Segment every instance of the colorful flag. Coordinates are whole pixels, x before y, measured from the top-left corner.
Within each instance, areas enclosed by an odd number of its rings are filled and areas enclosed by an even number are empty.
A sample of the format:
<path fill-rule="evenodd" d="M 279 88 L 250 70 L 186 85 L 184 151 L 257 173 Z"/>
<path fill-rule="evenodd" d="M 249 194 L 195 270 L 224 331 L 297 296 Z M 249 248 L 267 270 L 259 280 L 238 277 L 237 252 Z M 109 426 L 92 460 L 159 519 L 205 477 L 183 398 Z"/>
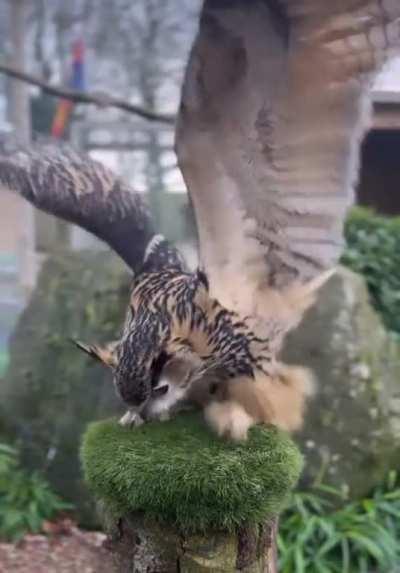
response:
<path fill-rule="evenodd" d="M 83 40 L 77 40 L 73 46 L 72 71 L 70 85 L 71 89 L 83 91 L 85 89 L 84 72 L 84 45 Z M 72 101 L 65 99 L 61 99 L 56 110 L 56 111 L 51 130 L 51 135 L 55 138 L 61 138 L 64 134 L 70 118 L 74 105 Z"/>

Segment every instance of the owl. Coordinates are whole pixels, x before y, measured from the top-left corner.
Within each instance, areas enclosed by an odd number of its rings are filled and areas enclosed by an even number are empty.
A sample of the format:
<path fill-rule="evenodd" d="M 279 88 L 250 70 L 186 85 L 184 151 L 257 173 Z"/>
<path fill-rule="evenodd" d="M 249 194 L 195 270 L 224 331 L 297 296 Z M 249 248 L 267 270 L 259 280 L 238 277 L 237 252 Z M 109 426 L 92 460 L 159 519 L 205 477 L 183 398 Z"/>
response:
<path fill-rule="evenodd" d="M 358 176 L 360 147 L 371 116 L 370 91 L 377 72 L 400 47 L 400 3 L 396 0 L 205 0 L 200 16 L 198 32 L 188 62 L 176 125 L 176 154 L 193 206 L 198 234 L 200 269 L 190 273 L 175 247 L 157 233 L 143 198 L 98 162 L 65 148 L 44 147 L 3 150 L 0 156 L 0 185 L 22 195 L 37 207 L 79 225 L 108 243 L 133 271 L 132 287 L 125 323 L 117 341 L 105 348 L 79 343 L 79 347 L 111 368 L 116 389 L 128 409 L 120 423 L 135 425 L 152 418 L 166 418 L 185 407 L 201 407 L 208 422 L 219 435 L 244 440 L 251 425 L 269 422 L 292 432 L 301 426 L 306 399 L 313 393 L 313 378 L 304 368 L 284 365 L 279 356 L 286 334 L 297 325 L 321 286 L 330 278 L 342 249 L 342 227 Z"/>

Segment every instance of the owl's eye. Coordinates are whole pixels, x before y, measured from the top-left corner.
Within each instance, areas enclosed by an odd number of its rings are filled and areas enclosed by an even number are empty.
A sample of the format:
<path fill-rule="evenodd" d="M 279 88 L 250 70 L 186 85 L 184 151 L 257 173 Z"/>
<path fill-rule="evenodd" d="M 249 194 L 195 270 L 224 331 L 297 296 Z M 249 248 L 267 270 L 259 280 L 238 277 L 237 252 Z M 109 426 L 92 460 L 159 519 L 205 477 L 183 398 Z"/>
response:
<path fill-rule="evenodd" d="M 152 381 L 151 381 L 153 388 L 157 385 L 163 369 L 167 363 L 171 359 L 170 355 L 165 352 L 161 352 L 157 358 L 153 362 L 151 367 L 152 377 Z"/>
<path fill-rule="evenodd" d="M 169 386 L 168 385 L 164 385 L 162 386 L 158 386 L 152 389 L 152 398 L 159 398 L 165 395 L 169 390 Z"/>

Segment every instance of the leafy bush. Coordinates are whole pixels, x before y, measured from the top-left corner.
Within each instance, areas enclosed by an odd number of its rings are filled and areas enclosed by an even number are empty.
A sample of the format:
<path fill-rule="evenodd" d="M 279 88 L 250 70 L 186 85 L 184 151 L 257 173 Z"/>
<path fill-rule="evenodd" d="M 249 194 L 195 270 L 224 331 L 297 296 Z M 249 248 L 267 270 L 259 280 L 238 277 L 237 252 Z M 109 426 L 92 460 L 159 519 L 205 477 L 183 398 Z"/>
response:
<path fill-rule="evenodd" d="M 29 474 L 20 468 L 17 451 L 8 445 L 0 444 L 0 538 L 16 541 L 26 533 L 39 532 L 45 520 L 53 519 L 59 512 L 72 508 L 69 504 L 63 502 L 50 488 L 48 484 L 37 472 Z"/>
<path fill-rule="evenodd" d="M 339 509 L 334 509 L 334 496 L 342 495 L 330 488 L 318 487 L 311 492 L 294 494 L 290 504 L 281 517 L 278 543 L 280 558 L 280 573 L 363 573 L 379 570 L 379 573 L 388 573 L 395 570 L 400 561 L 400 489 L 393 472 L 382 487 L 376 489 L 371 496 L 365 499 L 350 503 Z M 327 493 L 333 496 L 330 500 Z"/>
<path fill-rule="evenodd" d="M 400 217 L 389 218 L 377 215 L 367 209 L 357 208 L 351 214 L 346 223 L 345 232 L 347 246 L 342 258 L 342 263 L 365 277 L 371 296 L 372 301 L 375 307 L 381 314 L 388 329 L 400 335 Z"/>

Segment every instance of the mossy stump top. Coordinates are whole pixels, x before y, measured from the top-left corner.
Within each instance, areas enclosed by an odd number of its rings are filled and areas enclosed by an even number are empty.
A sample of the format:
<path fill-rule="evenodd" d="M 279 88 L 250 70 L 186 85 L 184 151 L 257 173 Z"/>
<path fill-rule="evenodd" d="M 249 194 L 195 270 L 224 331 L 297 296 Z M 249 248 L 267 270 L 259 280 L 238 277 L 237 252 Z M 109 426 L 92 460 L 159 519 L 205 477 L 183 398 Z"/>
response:
<path fill-rule="evenodd" d="M 97 422 L 90 425 L 83 439 L 81 454 L 86 481 L 94 494 L 110 510 L 117 515 L 126 515 L 139 512 L 152 519 L 175 526 L 180 532 L 202 532 L 210 529 L 233 530 L 245 524 L 260 524 L 277 515 L 298 479 L 302 466 L 302 458 L 297 448 L 288 436 L 274 428 L 256 427 L 252 429 L 247 442 L 236 444 L 218 438 L 210 432 L 199 414 L 188 413 L 180 415 L 168 422 L 154 422 L 132 429 L 122 427 L 114 420 Z"/>

